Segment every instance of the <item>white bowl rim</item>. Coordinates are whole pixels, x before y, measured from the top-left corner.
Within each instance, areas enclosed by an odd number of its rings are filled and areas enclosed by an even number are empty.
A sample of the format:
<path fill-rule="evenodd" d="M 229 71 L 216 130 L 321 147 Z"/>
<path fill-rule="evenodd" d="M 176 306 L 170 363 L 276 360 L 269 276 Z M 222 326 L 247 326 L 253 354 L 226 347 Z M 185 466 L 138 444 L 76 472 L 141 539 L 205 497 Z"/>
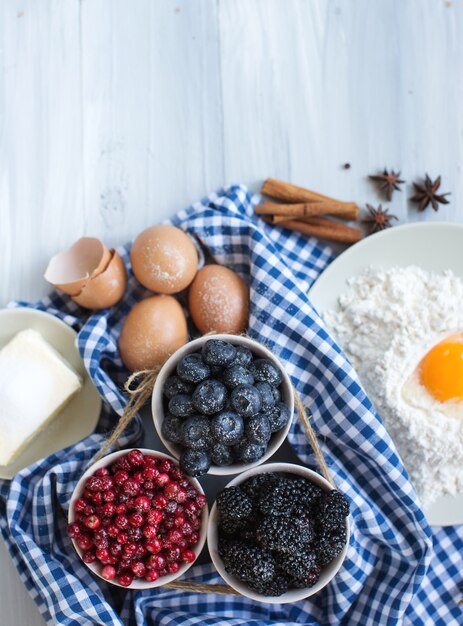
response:
<path fill-rule="evenodd" d="M 68 523 L 74 522 L 74 505 L 75 501 L 81 494 L 84 481 L 98 469 L 109 465 L 114 461 L 131 451 L 136 449 L 148 455 L 170 460 L 178 466 L 178 460 L 164 453 L 151 449 L 139 447 L 140 448 L 129 448 L 117 451 L 109 454 L 93 464 L 86 470 L 79 480 L 72 494 L 69 506 L 68 517 Z M 161 577 L 154 582 L 150 582 L 139 579 L 135 579 L 132 584 L 126 587 L 119 584 L 116 579 L 108 581 L 102 577 L 98 570 L 98 566 L 94 563 L 89 564 L 82 561 L 83 550 L 79 548 L 74 539 L 71 539 L 73 546 L 81 560 L 96 576 L 107 582 L 125 589 L 135 589 L 140 590 L 160 587 L 175 580 L 184 574 L 196 561 L 182 565 L 178 572 Z M 197 558 L 202 550 L 206 542 L 209 512 L 207 502 L 202 511 L 200 538 L 193 550 Z M 195 478 L 186 476 L 201 495 L 205 495 L 203 488 Z"/>
<path fill-rule="evenodd" d="M 247 464 L 235 463 L 228 466 L 212 465 L 206 475 L 233 475 L 258 466 L 266 462 L 281 447 L 287 436 L 294 418 L 294 399 L 292 383 L 282 363 L 268 348 L 252 338 L 246 336 L 221 333 L 222 334 L 205 335 L 189 342 L 174 352 L 164 364 L 159 372 L 153 388 L 151 404 L 152 419 L 157 433 L 161 441 L 169 452 L 178 460 L 180 455 L 179 447 L 175 444 L 166 440 L 161 431 L 162 421 L 164 417 L 162 389 L 166 378 L 175 371 L 175 367 L 179 359 L 202 346 L 209 340 L 216 339 L 227 341 L 232 344 L 247 347 L 261 356 L 272 360 L 279 368 L 283 375 L 282 388 L 282 400 L 290 410 L 290 418 L 284 428 L 272 434 L 268 447 L 264 455 L 257 461 Z"/>
<path fill-rule="evenodd" d="M 340 554 L 323 569 L 319 581 L 312 587 L 290 590 L 280 596 L 266 596 L 253 591 L 246 586 L 243 582 L 225 571 L 222 560 L 217 551 L 217 519 L 218 513 L 215 501 L 209 515 L 207 535 L 207 543 L 210 556 L 216 570 L 228 585 L 244 596 L 257 601 L 272 604 L 280 604 L 291 603 L 305 599 L 315 594 L 328 585 L 340 569 L 346 557 L 350 540 L 350 526 L 348 516 L 346 520 L 346 543 Z M 337 489 L 320 474 L 304 466 L 296 464 L 279 462 L 262 465 L 244 472 L 229 482 L 224 488 L 237 486 L 253 475 L 272 472 L 289 473 L 303 476 L 326 491 Z M 329 574 L 322 576 L 327 572 L 329 568 Z"/>

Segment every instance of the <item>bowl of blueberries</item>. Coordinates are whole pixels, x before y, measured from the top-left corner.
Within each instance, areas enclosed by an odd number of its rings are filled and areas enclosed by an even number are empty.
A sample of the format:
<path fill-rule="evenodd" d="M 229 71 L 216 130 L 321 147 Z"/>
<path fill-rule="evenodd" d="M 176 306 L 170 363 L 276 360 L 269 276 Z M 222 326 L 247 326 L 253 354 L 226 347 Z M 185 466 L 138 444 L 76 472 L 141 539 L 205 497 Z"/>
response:
<path fill-rule="evenodd" d="M 289 377 L 278 359 L 264 346 L 245 336 L 220 334 L 201 337 L 188 343 L 173 354 L 162 367 L 154 386 L 152 398 L 152 415 L 156 430 L 163 444 L 179 462 L 181 469 L 190 476 L 198 477 L 205 474 L 224 475 L 236 474 L 261 464 L 273 455 L 285 440 L 290 427 L 294 411 L 293 389 Z"/>

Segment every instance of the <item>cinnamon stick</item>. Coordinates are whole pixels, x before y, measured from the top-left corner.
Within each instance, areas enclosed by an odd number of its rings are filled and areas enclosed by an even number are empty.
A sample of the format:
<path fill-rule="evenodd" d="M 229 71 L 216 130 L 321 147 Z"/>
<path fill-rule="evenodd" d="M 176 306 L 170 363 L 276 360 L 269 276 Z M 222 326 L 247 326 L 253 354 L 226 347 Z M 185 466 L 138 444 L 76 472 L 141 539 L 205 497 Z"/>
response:
<path fill-rule="evenodd" d="M 303 220 L 290 220 L 278 222 L 278 226 L 306 235 L 350 244 L 358 242 L 362 237 L 362 231 L 357 228 L 350 227 L 344 224 L 322 217 L 311 217 Z M 273 223 L 272 218 L 266 221 Z"/>
<path fill-rule="evenodd" d="M 267 178 L 261 188 L 261 193 L 277 199 L 283 200 L 290 203 L 298 203 L 324 201 L 333 201 L 333 199 L 329 197 L 309 190 L 305 188 L 272 178 Z"/>
<path fill-rule="evenodd" d="M 256 207 L 256 213 L 263 215 L 270 215 L 281 216 L 282 219 L 276 221 L 281 221 L 288 219 L 321 215 L 333 215 L 348 220 L 355 220 L 358 218 L 359 208 L 355 203 L 340 202 L 335 200 L 327 200 L 325 201 L 320 201 L 291 204 L 280 204 L 266 201 Z"/>

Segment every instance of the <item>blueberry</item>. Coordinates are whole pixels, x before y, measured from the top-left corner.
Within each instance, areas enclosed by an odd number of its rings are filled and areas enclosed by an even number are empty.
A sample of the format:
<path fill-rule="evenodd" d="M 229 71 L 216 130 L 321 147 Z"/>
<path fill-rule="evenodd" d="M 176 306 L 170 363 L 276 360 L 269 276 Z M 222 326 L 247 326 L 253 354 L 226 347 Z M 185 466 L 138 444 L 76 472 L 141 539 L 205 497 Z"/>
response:
<path fill-rule="evenodd" d="M 193 383 L 198 383 L 206 379 L 210 376 L 210 369 L 208 365 L 203 362 L 201 354 L 197 353 L 193 353 L 185 356 L 180 360 L 177 366 L 177 374 L 183 381 Z"/>
<path fill-rule="evenodd" d="M 286 425 L 290 418 L 290 411 L 288 407 L 282 402 L 278 402 L 275 408 L 269 413 L 267 415 L 270 423 L 271 431 L 274 432 L 278 431 Z"/>
<path fill-rule="evenodd" d="M 191 393 L 194 388 L 192 384 L 184 381 L 176 375 L 172 375 L 166 379 L 163 389 L 163 393 L 170 399 L 175 395 L 180 394 Z"/>
<path fill-rule="evenodd" d="M 210 444 L 210 426 L 209 419 L 203 416 L 192 416 L 185 420 L 182 427 L 182 439 L 185 446 L 193 450 L 206 450 Z"/>
<path fill-rule="evenodd" d="M 234 461 L 234 456 L 231 448 L 223 444 L 216 444 L 213 448 L 211 454 L 212 463 L 216 465 L 223 466 L 231 465 Z"/>
<path fill-rule="evenodd" d="M 239 385 L 246 384 L 253 385 L 254 382 L 254 378 L 252 374 L 248 369 L 241 365 L 237 364 L 233 364 L 224 370 L 222 375 L 222 379 L 224 383 L 229 389 L 233 389 Z"/>
<path fill-rule="evenodd" d="M 234 410 L 240 415 L 244 417 L 249 417 L 256 414 L 261 410 L 262 402 L 259 391 L 254 387 L 250 385 L 240 385 L 232 391 L 230 398 L 231 404 Z"/>
<path fill-rule="evenodd" d="M 182 428 L 183 420 L 179 418 L 169 414 L 167 414 L 164 418 L 162 422 L 161 429 L 162 434 L 165 439 L 173 443 L 182 443 L 183 439 Z"/>
<path fill-rule="evenodd" d="M 252 463 L 259 460 L 265 453 L 267 449 L 265 445 L 261 445 L 250 442 L 246 439 L 243 439 L 235 448 L 235 452 L 238 460 L 243 463 Z"/>
<path fill-rule="evenodd" d="M 273 391 L 276 389 L 267 382 L 256 382 L 255 387 L 259 392 L 261 397 L 262 403 L 262 412 L 266 413 L 271 411 L 275 406 L 277 400 L 275 397 Z"/>
<path fill-rule="evenodd" d="M 169 402 L 168 407 L 171 414 L 177 417 L 186 417 L 194 413 L 194 408 L 191 395 L 186 394 L 177 394 L 172 397 Z"/>
<path fill-rule="evenodd" d="M 256 381 L 263 382 L 267 382 L 274 386 L 280 385 L 282 381 L 282 375 L 281 371 L 273 362 L 268 359 L 256 359 L 250 367 Z"/>
<path fill-rule="evenodd" d="M 243 346 L 236 346 L 236 354 L 235 359 L 233 363 L 241 365 L 245 367 L 249 366 L 253 359 L 253 355 L 251 351 L 247 348 Z"/>
<path fill-rule="evenodd" d="M 236 348 L 231 344 L 225 341 L 216 339 L 211 339 L 204 344 L 202 351 L 203 361 L 209 365 L 216 365 L 225 366 L 232 363 L 236 355 Z"/>
<path fill-rule="evenodd" d="M 201 382 L 196 388 L 192 397 L 193 404 L 197 411 L 205 415 L 212 415 L 221 411 L 224 407 L 228 398 L 228 394 L 225 386 L 220 382 L 212 379 Z"/>
<path fill-rule="evenodd" d="M 275 403 L 279 402 L 281 399 L 281 393 L 278 387 L 272 387 L 272 393 L 275 400 Z"/>
<path fill-rule="evenodd" d="M 244 428 L 243 417 L 232 411 L 224 411 L 212 417 L 210 424 L 212 437 L 218 442 L 223 444 L 230 445 L 238 443 L 243 436 Z"/>
<path fill-rule="evenodd" d="M 266 444 L 269 440 L 271 436 L 271 428 L 269 419 L 266 415 L 259 414 L 248 419 L 245 426 L 245 436 L 249 442 L 257 444 Z"/>
<path fill-rule="evenodd" d="M 180 456 L 180 467 L 187 475 L 195 477 L 196 476 L 200 476 L 207 473 L 211 464 L 211 455 L 206 451 L 197 451 L 190 449 L 185 449 Z"/>

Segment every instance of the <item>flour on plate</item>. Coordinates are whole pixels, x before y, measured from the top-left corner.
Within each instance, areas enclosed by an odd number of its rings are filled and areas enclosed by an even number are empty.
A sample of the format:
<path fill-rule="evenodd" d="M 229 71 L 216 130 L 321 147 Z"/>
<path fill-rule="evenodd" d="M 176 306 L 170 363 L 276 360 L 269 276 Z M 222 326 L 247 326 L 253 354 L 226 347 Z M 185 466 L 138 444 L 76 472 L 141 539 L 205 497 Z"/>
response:
<path fill-rule="evenodd" d="M 347 290 L 339 299 L 339 310 L 327 312 L 324 317 L 329 329 L 342 347 L 357 371 L 366 391 L 385 423 L 393 439 L 424 506 L 428 505 L 440 495 L 463 492 L 463 401 L 441 403 L 434 399 L 418 381 L 417 367 L 424 355 L 444 338 L 463 330 L 463 281 L 450 271 L 430 274 L 415 266 L 386 270 L 371 268 L 349 281 Z"/>

